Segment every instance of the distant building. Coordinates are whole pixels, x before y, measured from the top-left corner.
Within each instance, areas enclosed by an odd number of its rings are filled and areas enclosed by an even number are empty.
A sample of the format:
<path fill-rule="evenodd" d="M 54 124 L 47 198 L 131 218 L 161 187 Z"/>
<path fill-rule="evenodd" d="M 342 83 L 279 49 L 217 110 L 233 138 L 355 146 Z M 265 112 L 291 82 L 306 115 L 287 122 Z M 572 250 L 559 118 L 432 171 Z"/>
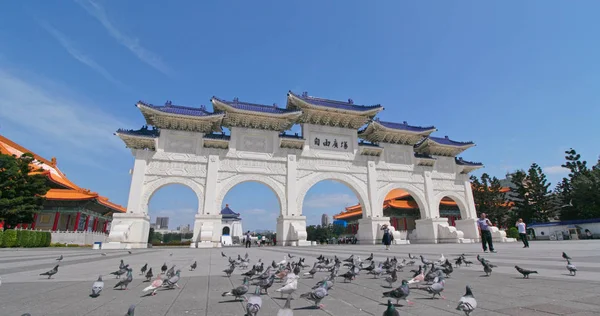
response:
<path fill-rule="evenodd" d="M 241 240 L 243 236 L 242 220 L 239 213 L 236 213 L 230 209 L 227 203 L 225 207 L 221 211 L 222 221 L 222 225 L 221 232 L 222 230 L 221 242 L 226 245 L 228 245 Z"/>
<path fill-rule="evenodd" d="M 156 229 L 168 229 L 169 217 L 157 217 L 156 220 Z"/>
<path fill-rule="evenodd" d="M 187 233 L 191 232 L 190 228 L 190 224 L 186 224 L 188 225 L 181 225 L 177 227 L 177 231 L 181 232 L 182 233 Z"/>
<path fill-rule="evenodd" d="M 330 224 L 330 220 L 328 215 L 326 214 L 322 214 L 321 222 L 321 226 L 328 226 Z"/>

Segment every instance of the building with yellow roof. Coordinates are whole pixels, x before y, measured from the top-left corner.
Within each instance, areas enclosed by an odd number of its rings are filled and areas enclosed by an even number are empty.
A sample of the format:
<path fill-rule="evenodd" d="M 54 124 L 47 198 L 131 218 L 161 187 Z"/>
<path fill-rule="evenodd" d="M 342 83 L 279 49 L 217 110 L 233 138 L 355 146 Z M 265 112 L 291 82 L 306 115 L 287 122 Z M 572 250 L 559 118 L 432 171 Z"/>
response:
<path fill-rule="evenodd" d="M 68 179 L 64 173 L 58 168 L 56 158 L 48 160 L 40 156 L 5 137 L 0 134 L 0 153 L 19 157 L 25 153 L 31 153 L 35 159 L 32 164 L 35 170 L 32 174 L 42 174 L 47 177 L 49 189 L 45 196 L 45 200 L 42 211 L 34 216 L 34 222 L 21 224 L 17 227 L 26 228 L 59 231 L 76 231 L 107 232 L 108 225 L 112 219 L 112 213 L 126 213 L 126 208 L 109 201 L 109 199 L 87 189 L 81 188 Z"/>

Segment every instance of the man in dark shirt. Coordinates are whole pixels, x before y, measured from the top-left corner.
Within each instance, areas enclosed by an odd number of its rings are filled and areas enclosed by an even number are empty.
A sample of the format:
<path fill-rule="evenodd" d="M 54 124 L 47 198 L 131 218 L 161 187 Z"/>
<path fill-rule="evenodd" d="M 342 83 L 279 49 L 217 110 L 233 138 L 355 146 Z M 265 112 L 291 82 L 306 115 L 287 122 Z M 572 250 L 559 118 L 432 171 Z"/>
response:
<path fill-rule="evenodd" d="M 485 213 L 481 213 L 480 218 L 477 222 L 478 226 L 480 230 L 480 233 L 482 245 L 484 252 L 487 252 L 489 247 L 490 252 L 495 253 L 494 247 L 492 241 L 492 237 L 491 233 L 490 228 L 492 225 L 491 221 L 488 219 Z"/>
<path fill-rule="evenodd" d="M 245 239 L 245 247 L 247 248 L 251 247 L 251 238 L 250 231 L 247 231 Z"/>

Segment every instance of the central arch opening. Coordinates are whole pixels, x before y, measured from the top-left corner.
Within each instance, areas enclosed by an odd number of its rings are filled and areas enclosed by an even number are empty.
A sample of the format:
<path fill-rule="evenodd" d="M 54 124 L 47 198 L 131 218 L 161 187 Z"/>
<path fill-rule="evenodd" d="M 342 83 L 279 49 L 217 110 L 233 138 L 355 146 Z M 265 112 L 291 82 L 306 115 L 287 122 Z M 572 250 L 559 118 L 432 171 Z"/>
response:
<path fill-rule="evenodd" d="M 247 181 L 236 184 L 227 191 L 220 206 L 220 210 L 222 217 L 222 232 L 221 243 L 228 246 L 230 241 L 232 245 L 241 245 L 245 239 L 246 232 L 250 231 L 252 242 L 257 246 L 260 240 L 261 245 L 272 244 L 276 236 L 276 227 L 277 219 L 281 212 L 281 205 L 277 196 L 269 186 L 263 183 L 256 181 Z M 231 240 L 225 236 L 227 232 Z"/>
<path fill-rule="evenodd" d="M 362 206 L 356 193 L 346 184 L 342 182 L 334 180 L 323 180 L 318 182 L 307 191 L 302 204 L 302 214 L 307 218 L 307 240 L 323 243 L 350 243 L 355 241 L 355 235 L 358 231 L 358 219 L 362 218 Z"/>
<path fill-rule="evenodd" d="M 197 195 L 191 188 L 182 184 L 173 183 L 165 185 L 155 190 L 149 200 L 148 207 L 148 214 L 151 220 L 151 225 L 148 242 L 156 246 L 167 245 L 182 245 L 189 244 L 193 236 L 193 230 L 194 216 L 198 211 L 199 203 Z"/>

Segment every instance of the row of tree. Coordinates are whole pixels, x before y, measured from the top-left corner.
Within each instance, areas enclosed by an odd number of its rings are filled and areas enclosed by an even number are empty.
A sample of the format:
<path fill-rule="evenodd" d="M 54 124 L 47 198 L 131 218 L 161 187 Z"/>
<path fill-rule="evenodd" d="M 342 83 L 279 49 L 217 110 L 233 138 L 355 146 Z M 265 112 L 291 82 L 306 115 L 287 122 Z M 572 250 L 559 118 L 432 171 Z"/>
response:
<path fill-rule="evenodd" d="M 333 238 L 337 238 L 345 234 L 346 228 L 340 225 L 329 224 L 325 226 L 317 225 L 313 225 L 307 226 L 307 240 L 312 241 L 317 241 L 323 243 L 332 239 Z"/>
<path fill-rule="evenodd" d="M 471 177 L 474 199 L 479 213 L 486 213 L 492 222 L 497 223 L 502 226 L 512 226 L 518 218 L 522 218 L 526 223 L 539 222 L 546 222 L 557 217 L 563 220 L 600 218 L 600 158 L 591 169 L 574 149 L 570 149 L 566 153 L 564 168 L 568 169 L 570 173 L 551 191 L 551 185 L 539 164 L 533 163 L 528 170 L 519 170 L 510 175 L 510 190 L 506 193 L 500 180 L 485 173 L 479 178 L 475 176 Z"/>

